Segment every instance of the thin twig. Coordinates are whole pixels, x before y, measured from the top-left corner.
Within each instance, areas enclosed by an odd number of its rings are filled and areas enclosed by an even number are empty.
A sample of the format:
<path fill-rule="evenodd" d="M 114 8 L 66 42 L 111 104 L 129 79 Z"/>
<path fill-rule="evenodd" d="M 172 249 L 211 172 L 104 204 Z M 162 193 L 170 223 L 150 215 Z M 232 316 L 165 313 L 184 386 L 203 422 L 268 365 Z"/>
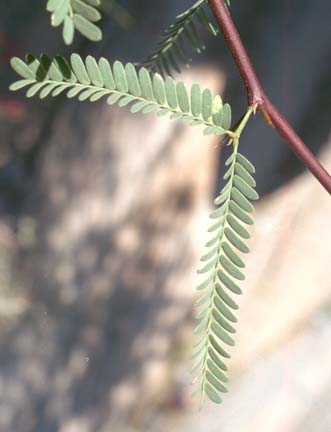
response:
<path fill-rule="evenodd" d="M 224 35 L 237 67 L 246 88 L 248 100 L 248 104 L 261 112 L 268 123 L 276 129 L 285 140 L 295 153 L 329 193 L 331 196 L 331 176 L 323 167 L 314 155 L 268 98 L 257 76 L 251 61 L 238 33 L 237 29 L 223 0 L 208 0 L 211 8 Z"/>

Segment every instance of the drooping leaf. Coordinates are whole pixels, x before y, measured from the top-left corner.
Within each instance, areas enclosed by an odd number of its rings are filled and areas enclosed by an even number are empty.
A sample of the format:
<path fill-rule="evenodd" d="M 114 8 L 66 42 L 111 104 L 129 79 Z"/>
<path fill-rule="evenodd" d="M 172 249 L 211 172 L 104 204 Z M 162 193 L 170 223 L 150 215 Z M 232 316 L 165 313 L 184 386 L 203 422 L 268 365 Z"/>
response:
<path fill-rule="evenodd" d="M 233 296 L 243 294 L 238 282 L 245 279 L 242 269 L 246 267 L 239 253 L 249 253 L 249 249 L 245 241 L 251 236 L 242 223 L 253 224 L 253 219 L 247 213 L 253 212 L 253 207 L 250 201 L 256 199 L 257 195 L 254 189 L 255 181 L 252 175 L 254 168 L 248 160 L 238 152 L 238 143 L 233 148 L 233 152 L 226 162 L 227 170 L 225 177 L 226 183 L 214 203 L 220 207 L 211 213 L 213 224 L 209 231 L 218 233 L 205 245 L 210 249 L 203 256 L 201 260 L 205 264 L 201 270 L 206 275 L 209 271 L 211 275 L 204 283 L 199 285 L 199 290 L 208 290 L 208 295 L 203 292 L 198 305 L 205 305 L 198 316 L 203 320 L 203 325 L 199 329 L 202 334 L 201 338 L 204 342 L 199 348 L 199 356 L 204 360 L 195 368 L 200 370 L 196 380 L 203 398 L 206 394 L 213 402 L 220 403 L 221 399 L 220 394 L 226 390 L 223 383 L 227 381 L 224 371 L 228 368 L 224 359 L 231 357 L 223 346 L 233 346 L 235 342 L 232 336 L 235 332 L 233 324 L 237 322 L 235 312 L 239 307 Z M 217 109 L 222 104 L 216 98 L 216 109 L 214 101 L 212 116 L 214 121 L 225 126 L 224 116 L 229 118 L 225 121 L 229 123 L 230 111 L 228 107 L 222 118 Z M 204 119 L 209 118 L 211 113 L 210 103 L 211 99 L 207 92 L 204 99 L 208 102 L 208 109 L 205 106 Z"/>

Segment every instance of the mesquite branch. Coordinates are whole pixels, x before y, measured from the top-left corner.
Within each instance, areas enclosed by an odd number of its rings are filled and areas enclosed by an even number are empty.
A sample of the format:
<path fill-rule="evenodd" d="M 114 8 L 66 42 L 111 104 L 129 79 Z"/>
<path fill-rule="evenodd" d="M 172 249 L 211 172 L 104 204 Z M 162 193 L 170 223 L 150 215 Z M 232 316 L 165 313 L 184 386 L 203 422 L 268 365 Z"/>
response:
<path fill-rule="evenodd" d="M 300 159 L 331 195 L 331 175 L 326 171 L 306 145 L 268 98 L 256 74 L 250 59 L 238 33 L 237 29 L 223 0 L 208 0 L 211 8 L 222 31 L 229 47 L 239 72 L 247 90 L 248 104 L 262 113 L 265 118 L 280 134 Z"/>

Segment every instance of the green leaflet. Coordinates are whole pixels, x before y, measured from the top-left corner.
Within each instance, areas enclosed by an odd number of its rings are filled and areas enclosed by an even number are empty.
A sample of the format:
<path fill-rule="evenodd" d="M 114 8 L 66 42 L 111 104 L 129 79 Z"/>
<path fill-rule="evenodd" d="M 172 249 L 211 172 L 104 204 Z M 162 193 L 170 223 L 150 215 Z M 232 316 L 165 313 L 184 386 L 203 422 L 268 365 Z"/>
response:
<path fill-rule="evenodd" d="M 113 74 L 115 81 L 117 90 L 122 93 L 128 93 L 129 87 L 125 69 L 124 65 L 120 62 L 116 60 L 113 66 Z"/>
<path fill-rule="evenodd" d="M 30 54 L 25 62 L 18 58 L 12 58 L 11 65 L 22 79 L 10 86 L 13 91 L 28 87 L 27 95 L 31 97 L 38 93 L 42 99 L 50 95 L 57 96 L 66 90 L 68 99 L 77 97 L 81 101 L 87 100 L 94 102 L 106 96 L 109 105 L 117 104 L 121 107 L 131 104 L 131 112 L 137 112 L 148 113 L 156 110 L 161 115 L 168 115 L 172 118 L 184 120 L 194 124 L 202 124 L 208 131 L 211 127 L 215 134 L 233 136 L 232 131 L 224 129 L 223 121 L 219 121 L 223 106 L 220 96 L 214 97 L 208 88 L 201 92 L 199 85 L 195 83 L 189 90 L 183 82 L 178 83 L 170 77 L 165 80 L 157 73 L 151 73 L 145 68 L 141 68 L 138 72 L 132 63 L 124 64 L 116 60 L 112 65 L 104 57 L 97 61 L 90 55 L 84 61 L 78 54 L 73 53 L 70 58 L 70 62 L 59 56 L 52 60 L 43 54 L 39 60 Z M 213 104 L 218 106 L 217 125 L 214 121 L 211 111 Z M 220 208 L 214 215 L 216 219 L 225 208 Z M 243 193 L 249 193 L 246 187 Z M 217 238 L 212 241 L 217 242 Z"/>
<path fill-rule="evenodd" d="M 86 69 L 83 61 L 79 55 L 77 54 L 72 54 L 71 57 L 71 64 L 73 72 L 77 78 L 79 82 L 85 85 L 90 85 L 91 81 Z"/>
<path fill-rule="evenodd" d="M 244 262 L 242 260 L 239 256 L 234 250 L 228 243 L 224 242 L 221 246 L 223 251 L 233 264 L 239 268 L 244 268 L 245 266 Z"/>
<path fill-rule="evenodd" d="M 220 393 L 227 391 L 224 383 L 228 380 L 224 373 L 228 368 L 225 362 L 230 356 L 223 346 L 234 346 L 235 342 L 232 336 L 236 331 L 233 326 L 237 321 L 235 312 L 239 307 L 233 297 L 243 293 L 238 283 L 246 278 L 242 272 L 245 265 L 240 254 L 250 252 L 245 242 L 250 238 L 250 234 L 243 224 L 253 225 L 253 218 L 247 213 L 252 213 L 253 209 L 252 201 L 259 197 L 254 189 L 255 181 L 252 175 L 255 171 L 253 165 L 242 155 L 238 151 L 238 142 L 234 142 L 233 147 L 233 152 L 226 162 L 227 170 L 225 177 L 226 183 L 214 203 L 219 207 L 210 214 L 213 224 L 209 231 L 217 234 L 205 245 L 208 249 L 201 260 L 204 264 L 200 271 L 206 279 L 210 271 L 211 276 L 197 288 L 203 293 L 195 305 L 203 307 L 197 316 L 203 321 L 197 326 L 203 343 L 198 345 L 200 362 L 194 368 L 200 370 L 196 381 L 203 400 L 205 394 L 215 403 L 221 403 Z M 207 102 L 202 112 L 204 119 L 212 117 L 216 123 L 222 122 L 222 127 L 229 123 L 229 109 L 222 105 L 220 100 L 211 100 L 209 93 L 205 91 L 201 98 Z M 194 98 L 200 98 L 197 88 L 192 91 L 197 93 Z"/>
<path fill-rule="evenodd" d="M 218 391 L 211 385 L 207 382 L 205 384 L 205 392 L 214 403 L 219 404 L 223 401 L 222 400 L 219 395 Z"/>
<path fill-rule="evenodd" d="M 209 89 L 205 89 L 202 94 L 202 113 L 204 120 L 208 121 L 211 116 L 212 112 L 213 99 L 211 91 Z"/>
<path fill-rule="evenodd" d="M 31 80 L 35 81 L 36 79 L 36 75 L 34 71 L 22 60 L 16 57 L 15 57 L 11 59 L 11 65 L 15 72 L 23 78 L 27 80 Z"/>
<path fill-rule="evenodd" d="M 197 116 L 197 117 L 201 115 L 202 104 L 201 95 L 201 89 L 199 85 L 194 83 L 191 89 L 191 103 L 192 111 L 193 115 Z"/>
<path fill-rule="evenodd" d="M 207 359 L 207 366 L 209 369 L 214 375 L 214 376 L 218 378 L 221 382 L 226 383 L 229 381 L 227 376 L 221 369 L 216 367 L 214 362 L 209 359 L 208 361 Z"/>
<path fill-rule="evenodd" d="M 138 96 L 138 98 L 141 94 L 141 90 L 139 81 L 135 67 L 130 63 L 128 63 L 125 67 L 125 71 L 129 89 L 130 93 L 134 96 Z"/>
<path fill-rule="evenodd" d="M 176 109 L 178 106 L 178 99 L 177 94 L 176 83 L 171 77 L 167 77 L 166 81 L 165 82 L 165 86 L 166 96 L 168 104 L 172 109 Z M 194 116 L 193 110 L 192 108 L 192 112 Z"/>
<path fill-rule="evenodd" d="M 85 18 L 87 20 L 91 22 L 96 22 L 100 20 L 101 19 L 101 15 L 99 11 L 94 7 L 93 7 L 87 3 L 83 0 L 71 0 L 72 5 L 74 12 Z"/>
<path fill-rule="evenodd" d="M 91 56 L 87 56 L 85 63 L 87 72 L 93 85 L 97 87 L 103 87 L 104 83 L 101 72 L 97 63 L 95 59 Z"/>
<path fill-rule="evenodd" d="M 71 45 L 73 41 L 74 37 L 74 32 L 75 30 L 73 21 L 71 17 L 67 15 L 65 18 L 63 26 L 63 30 L 62 33 L 63 39 L 66 45 Z"/>
<path fill-rule="evenodd" d="M 228 391 L 226 387 L 211 373 L 208 370 L 206 373 L 206 378 L 208 382 L 212 385 L 212 387 L 219 391 L 223 393 L 227 393 Z"/>
<path fill-rule="evenodd" d="M 153 78 L 153 87 L 154 93 L 157 103 L 161 105 L 165 105 L 166 101 L 166 96 L 165 85 L 162 76 L 156 73 Z"/>
<path fill-rule="evenodd" d="M 225 319 L 223 315 L 218 312 L 217 308 L 214 308 L 212 314 L 213 312 L 213 318 L 218 322 L 220 326 L 228 332 L 231 333 L 235 333 L 236 331 L 232 325 Z"/>
<path fill-rule="evenodd" d="M 116 88 L 112 70 L 108 60 L 102 57 L 103 58 L 100 58 L 98 63 L 100 74 L 101 74 L 104 85 L 105 88 L 111 90 L 115 90 Z"/>
<path fill-rule="evenodd" d="M 185 85 L 183 82 L 179 82 L 177 85 L 177 90 L 178 100 L 180 107 L 183 112 L 188 113 L 190 112 L 190 103 L 188 93 L 186 89 Z"/>
<path fill-rule="evenodd" d="M 211 335 L 209 339 L 210 339 L 210 343 L 211 345 L 216 351 L 219 355 L 225 358 L 231 358 L 231 356 L 225 351 L 214 337 L 214 336 Z"/>
<path fill-rule="evenodd" d="M 94 24 L 101 19 L 101 15 L 97 8 L 100 4 L 100 0 L 47 0 L 46 8 L 51 14 L 51 26 L 56 27 L 63 25 L 62 33 L 63 39 L 66 45 L 71 45 L 73 41 L 75 30 L 76 30 L 91 41 L 100 41 L 102 38 L 102 31 Z"/>
<path fill-rule="evenodd" d="M 218 311 L 228 320 L 233 323 L 237 323 L 237 319 L 236 317 L 230 309 L 226 301 L 226 298 L 223 298 L 222 294 L 220 292 L 220 295 L 214 297 L 214 304 Z M 217 288 L 220 288 L 219 284 Z"/>

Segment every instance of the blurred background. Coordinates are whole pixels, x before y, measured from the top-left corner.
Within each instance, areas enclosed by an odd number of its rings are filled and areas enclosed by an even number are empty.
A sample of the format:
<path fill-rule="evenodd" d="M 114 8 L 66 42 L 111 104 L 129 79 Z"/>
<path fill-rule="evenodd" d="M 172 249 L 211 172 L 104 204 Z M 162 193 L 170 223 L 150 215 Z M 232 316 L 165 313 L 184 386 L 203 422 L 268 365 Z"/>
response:
<path fill-rule="evenodd" d="M 103 42 L 96 45 L 76 36 L 74 47 L 64 47 L 59 29 L 51 29 L 44 3 L 37 0 L 0 1 L 0 418 L 0 432 L 147 432 L 151 431 L 230 432 L 331 432 L 331 256 L 331 198 L 297 160 L 274 131 L 270 129 L 259 116 L 250 123 L 243 137 L 242 152 L 255 163 L 261 200 L 258 206 L 239 318 L 237 346 L 232 352 L 230 392 L 221 407 L 208 404 L 200 413 L 191 397 L 190 372 L 193 337 L 196 270 L 205 240 L 212 200 L 220 184 L 222 155 L 217 141 L 182 123 L 154 116 L 132 116 L 124 109 L 108 106 L 103 102 L 83 104 L 63 97 L 43 101 L 25 99 L 23 94 L 8 93 L 8 85 L 16 78 L 8 66 L 10 57 L 27 53 L 69 54 L 73 51 L 122 60 L 141 61 L 153 50 L 164 28 L 173 21 L 175 15 L 191 5 L 192 1 L 103 0 Z M 331 47 L 330 4 L 328 0 L 232 1 L 232 14 L 269 95 L 330 171 L 331 167 Z M 222 38 L 212 39 L 205 34 L 208 49 L 201 57 L 194 57 L 191 68 L 182 70 L 184 81 L 196 81 L 220 93 L 233 107 L 235 120 L 245 111 L 246 94 Z"/>

